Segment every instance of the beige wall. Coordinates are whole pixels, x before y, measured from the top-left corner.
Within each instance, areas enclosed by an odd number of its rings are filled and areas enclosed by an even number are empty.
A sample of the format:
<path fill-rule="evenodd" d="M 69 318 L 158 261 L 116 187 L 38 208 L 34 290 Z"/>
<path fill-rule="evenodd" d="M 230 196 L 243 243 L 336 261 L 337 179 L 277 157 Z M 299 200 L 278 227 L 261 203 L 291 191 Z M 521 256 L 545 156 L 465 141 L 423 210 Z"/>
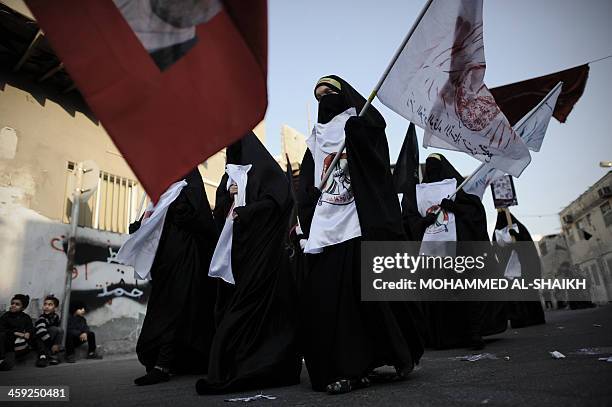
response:
<path fill-rule="evenodd" d="M 22 204 L 53 220 L 61 220 L 64 207 L 64 198 L 66 183 L 67 161 L 77 162 L 88 159 L 96 161 L 101 169 L 110 173 L 124 177 L 135 179 L 133 174 L 102 127 L 78 111 L 72 116 L 54 101 L 45 98 L 43 106 L 28 93 L 7 84 L 0 92 L 0 128 L 9 127 L 15 130 L 17 138 L 16 152 L 13 158 L 4 156 L 0 161 L 0 186 L 11 186 L 23 188 L 25 200 Z"/>
<path fill-rule="evenodd" d="M 62 220 L 62 213 L 65 209 L 66 167 L 68 161 L 76 162 L 86 160 L 94 160 L 102 170 L 112 174 L 136 180 L 136 178 L 102 126 L 93 122 L 79 111 L 73 117 L 57 103 L 48 99 L 42 105 L 27 92 L 7 84 L 0 92 L 0 129 L 7 127 L 15 130 L 17 142 L 16 151 L 10 148 L 4 148 L 0 157 L 0 186 L 22 188 L 25 193 L 22 204 L 53 220 Z M 225 152 L 221 151 L 199 166 L 200 171 L 203 176 L 211 205 L 214 205 L 215 190 L 224 172 L 225 160 Z M 265 123 L 261 122 L 254 131 L 265 145 Z M 3 145 L 9 144 L 3 138 Z"/>
<path fill-rule="evenodd" d="M 280 134 L 281 138 L 281 153 L 277 160 L 283 169 L 286 169 L 287 163 L 287 158 L 288 156 L 291 166 L 291 167 L 294 172 L 298 170 L 301 164 L 302 159 L 307 148 L 305 141 L 305 136 L 288 125 L 282 125 Z"/>

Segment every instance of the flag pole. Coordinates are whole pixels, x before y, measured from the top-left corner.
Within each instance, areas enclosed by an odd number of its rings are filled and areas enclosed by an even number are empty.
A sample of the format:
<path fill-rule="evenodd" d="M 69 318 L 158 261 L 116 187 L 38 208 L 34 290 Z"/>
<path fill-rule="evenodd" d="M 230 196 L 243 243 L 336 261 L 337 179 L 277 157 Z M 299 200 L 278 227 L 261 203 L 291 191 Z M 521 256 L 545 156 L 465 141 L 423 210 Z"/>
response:
<path fill-rule="evenodd" d="M 539 109 L 550 97 L 557 89 L 563 85 L 562 80 L 555 85 L 541 101 L 528 113 L 519 120 L 513 127 L 513 129 L 517 130 L 529 119 L 536 113 Z M 452 199 L 467 183 L 471 179 L 484 167 L 485 163 L 484 162 L 478 167 L 459 185 L 454 193 L 450 195 L 448 199 Z"/>
<path fill-rule="evenodd" d="M 434 0 L 428 0 L 422 9 L 414 23 L 399 47 L 398 48 L 392 58 L 372 92 L 370 94 L 366 102 L 360 112 L 358 116 L 362 117 L 370 106 L 377 93 L 386 79 L 390 71 L 393 67 L 407 43 L 413 34 L 421 20 L 433 1 Z M 343 140 L 338 151 L 324 175 L 320 183 L 319 188 L 322 192 L 323 187 L 326 183 L 334 168 L 338 162 L 345 147 L 345 142 Z"/>

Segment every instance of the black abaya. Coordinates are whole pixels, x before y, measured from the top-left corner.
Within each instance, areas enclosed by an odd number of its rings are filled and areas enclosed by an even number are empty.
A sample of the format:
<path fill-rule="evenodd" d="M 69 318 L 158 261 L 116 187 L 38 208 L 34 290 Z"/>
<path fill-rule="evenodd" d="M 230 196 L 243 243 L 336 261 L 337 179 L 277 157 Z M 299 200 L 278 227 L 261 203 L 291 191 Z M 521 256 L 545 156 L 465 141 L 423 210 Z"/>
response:
<path fill-rule="evenodd" d="M 342 379 L 359 380 L 375 368 L 384 365 L 392 365 L 407 373 L 418 363 L 423 351 L 421 340 L 415 321 L 418 317 L 418 309 L 411 303 L 361 302 L 360 249 L 363 240 L 404 240 L 400 209 L 391 176 L 384 118 L 371 106 L 367 114 L 362 118 L 352 117 L 346 122 L 345 129 L 348 167 L 362 236 L 323 248 L 321 253 L 307 255 L 309 270 L 302 295 L 302 338 L 305 358 L 313 390 L 321 391 L 332 382 Z M 320 193 L 316 185 L 312 155 L 307 149 L 301 166 L 299 200 L 300 220 L 304 233 L 308 236 L 314 212 Z M 358 112 L 366 100 L 341 78 L 331 76 L 342 86 L 341 93 L 345 106 L 335 114 L 354 106 Z M 319 123 L 322 117 L 320 104 Z"/>
<path fill-rule="evenodd" d="M 201 177 L 196 168 L 186 178 L 187 184 L 173 203 L 169 206 L 155 258 L 151 270 L 151 293 L 147 306 L 147 310 L 136 349 L 139 360 L 148 370 L 157 365 L 179 372 L 205 372 L 208 365 L 208 356 L 214 330 L 214 321 L 213 314 L 216 291 L 216 282 L 207 276 L 210 262 L 218 236 Z"/>
<path fill-rule="evenodd" d="M 430 301 L 421 303 L 426 323 L 427 340 L 425 345 L 438 349 L 449 348 L 473 345 L 476 338 L 503 332 L 506 328 L 507 322 L 504 302 L 491 302 L 471 301 L 459 302 L 455 301 L 439 302 Z M 460 191 L 455 196 L 453 211 L 455 215 L 457 241 L 489 241 L 486 226 L 486 215 L 483 205 L 477 196 Z M 464 179 L 449 162 L 442 155 L 438 155 L 439 159 L 430 157 L 427 161 L 423 182 L 430 183 L 455 178 L 458 186 Z M 422 239 L 428 224 L 418 211 L 416 201 L 410 202 L 405 195 L 402 205 L 404 209 L 403 214 L 404 227 L 411 231 L 412 236 L 418 240 Z M 496 267 L 490 261 L 488 267 Z"/>
<path fill-rule="evenodd" d="M 211 349 L 208 376 L 198 381 L 196 387 L 199 394 L 222 393 L 250 389 L 294 384 L 299 383 L 301 364 L 297 349 L 297 307 L 295 286 L 289 267 L 285 243 L 287 236 L 287 227 L 292 208 L 288 181 L 280 168 L 257 138 L 251 133 L 227 149 L 227 164 L 253 165 L 248 174 L 246 193 L 246 206 L 235 208 L 237 215 L 233 227 L 233 238 L 231 259 L 235 285 L 219 280 L 218 302 L 216 312 L 217 328 Z M 216 216 L 224 220 L 230 208 L 230 197 L 226 189 L 227 179 L 225 174 L 217 192 Z"/>
<path fill-rule="evenodd" d="M 542 305 L 536 295 L 533 301 L 511 301 L 506 304 L 508 317 L 512 328 L 518 328 L 545 323 L 545 317 Z M 539 257 L 538 253 L 532 238 L 526 227 L 511 214 L 511 219 L 512 223 L 517 225 L 519 230 L 514 236 L 517 242 L 532 242 L 529 255 L 535 258 Z M 525 270 L 521 270 L 522 274 L 530 279 L 541 278 L 541 271 L 540 262 L 534 262 L 538 265 L 535 269 Z M 504 211 L 499 211 L 495 229 L 500 230 L 507 226 L 507 219 Z M 506 264 L 508 260 L 507 256 L 506 258 L 500 260 L 502 264 Z M 493 234 L 493 241 L 496 241 L 495 234 Z M 524 260 L 521 264 L 528 264 Z"/>

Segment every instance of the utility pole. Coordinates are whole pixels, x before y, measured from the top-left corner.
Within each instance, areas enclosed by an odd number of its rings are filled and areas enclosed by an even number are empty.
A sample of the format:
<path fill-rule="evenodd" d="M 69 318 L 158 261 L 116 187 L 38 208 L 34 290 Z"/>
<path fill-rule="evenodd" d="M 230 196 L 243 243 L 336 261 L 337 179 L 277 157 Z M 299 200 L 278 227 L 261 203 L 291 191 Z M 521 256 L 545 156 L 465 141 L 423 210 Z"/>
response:
<path fill-rule="evenodd" d="M 72 197 L 70 232 L 68 236 L 67 259 L 65 278 L 65 284 L 62 308 L 62 328 L 64 332 L 64 344 L 66 343 L 67 337 L 67 326 L 69 315 L 69 311 L 73 270 L 75 265 L 76 239 L 80 208 L 81 201 L 87 200 L 97 188 L 99 176 L 99 169 L 96 163 L 90 160 L 77 163 L 73 171 L 74 179 L 74 187 Z"/>
<path fill-rule="evenodd" d="M 76 236 L 78 223 L 80 202 L 82 193 L 82 180 L 83 170 L 82 163 L 78 163 L 74 168 L 75 180 L 75 185 L 72 196 L 71 221 L 70 228 L 70 232 L 68 236 L 67 259 L 65 278 L 65 286 L 63 299 L 62 316 L 62 328 L 64 332 L 64 345 L 68 339 L 67 330 L 67 324 L 69 316 L 69 308 L 71 292 L 72 275 L 74 267 L 74 263 L 76 248 Z"/>

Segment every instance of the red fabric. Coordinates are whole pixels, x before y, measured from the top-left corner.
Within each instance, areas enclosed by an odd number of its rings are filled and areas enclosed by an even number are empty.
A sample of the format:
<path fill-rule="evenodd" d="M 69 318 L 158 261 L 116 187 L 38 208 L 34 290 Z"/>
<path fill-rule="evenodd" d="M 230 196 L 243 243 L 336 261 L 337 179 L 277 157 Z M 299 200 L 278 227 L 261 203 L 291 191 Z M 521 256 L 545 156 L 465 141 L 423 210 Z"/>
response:
<path fill-rule="evenodd" d="M 585 64 L 577 67 L 535 78 L 490 89 L 497 103 L 512 125 L 516 124 L 520 119 L 538 104 L 560 80 L 564 83 L 556 105 L 553 115 L 559 122 L 564 123 L 576 103 L 582 95 L 588 78 L 589 66 Z"/>
<path fill-rule="evenodd" d="M 243 136 L 263 119 L 267 105 L 267 0 L 231 0 L 224 2 L 226 8 L 209 21 L 197 27 L 198 42 L 186 55 L 161 73 L 111 0 L 27 0 L 28 4 L 57 54 L 92 110 L 101 122 L 152 199 L 156 200 L 170 184 L 181 178 L 199 163 Z"/>

